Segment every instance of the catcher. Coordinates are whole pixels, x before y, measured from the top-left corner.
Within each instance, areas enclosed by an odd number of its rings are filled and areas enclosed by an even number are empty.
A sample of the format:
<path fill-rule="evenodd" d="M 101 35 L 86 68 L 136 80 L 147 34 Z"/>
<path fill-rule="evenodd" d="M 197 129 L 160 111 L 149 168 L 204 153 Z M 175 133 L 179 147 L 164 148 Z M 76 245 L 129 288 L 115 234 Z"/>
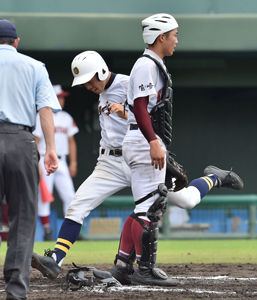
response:
<path fill-rule="evenodd" d="M 119 281 L 124 284 L 131 284 L 169 286 L 177 285 L 179 283 L 168 277 L 161 269 L 155 267 L 157 255 L 158 235 L 158 222 L 166 211 L 167 203 L 167 196 L 170 201 L 181 198 L 188 199 L 193 198 L 198 201 L 206 195 L 214 185 L 224 186 L 241 189 L 243 184 L 240 178 L 234 173 L 221 170 L 212 166 L 207 167 L 204 172 L 204 177 L 192 181 L 187 189 L 182 187 L 187 185 L 186 177 L 181 167 L 168 155 L 168 169 L 170 173 L 166 178 L 166 182 L 170 178 L 175 177 L 175 186 L 169 185 L 175 191 L 168 194 L 167 188 L 163 183 L 166 172 L 165 168 L 167 159 L 167 148 L 171 143 L 172 133 L 172 83 L 163 61 L 164 57 L 172 55 L 177 44 L 178 24 L 172 16 L 167 14 L 156 14 L 142 21 L 143 36 L 144 42 L 148 45 L 143 54 L 136 62 L 131 71 L 128 90 L 128 104 L 130 109 L 128 113 L 128 124 L 129 128 L 122 144 L 124 158 L 132 171 L 132 178 L 131 185 L 135 206 L 134 212 L 126 219 L 123 228 L 119 247 L 111 274 Z M 134 270 L 133 264 L 136 258 L 138 267 Z M 178 197 L 174 196 L 179 193 Z"/>

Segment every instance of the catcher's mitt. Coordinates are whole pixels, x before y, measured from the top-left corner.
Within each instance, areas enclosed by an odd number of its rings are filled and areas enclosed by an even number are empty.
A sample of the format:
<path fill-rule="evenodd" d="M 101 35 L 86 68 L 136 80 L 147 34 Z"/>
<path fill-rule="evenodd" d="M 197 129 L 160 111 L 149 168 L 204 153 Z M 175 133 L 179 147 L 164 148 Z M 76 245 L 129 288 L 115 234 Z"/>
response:
<path fill-rule="evenodd" d="M 173 156 L 175 156 L 175 154 L 174 154 L 169 151 L 167 151 L 166 160 L 166 173 L 165 184 L 169 190 L 171 190 L 175 192 L 180 190 L 186 186 L 187 186 L 188 182 L 188 178 L 183 169 L 183 166 L 179 164 L 174 160 Z"/>

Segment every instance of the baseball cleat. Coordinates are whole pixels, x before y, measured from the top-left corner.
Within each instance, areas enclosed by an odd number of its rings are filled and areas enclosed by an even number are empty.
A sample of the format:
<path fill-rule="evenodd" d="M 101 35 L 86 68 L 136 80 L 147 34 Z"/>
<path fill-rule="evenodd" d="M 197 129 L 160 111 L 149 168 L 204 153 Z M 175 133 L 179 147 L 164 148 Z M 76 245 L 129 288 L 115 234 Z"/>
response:
<path fill-rule="evenodd" d="M 15 296 L 7 295 L 6 300 L 27 300 L 27 298 L 19 298 Z"/>
<path fill-rule="evenodd" d="M 31 266 L 36 269 L 40 271 L 44 276 L 50 279 L 56 279 L 60 272 L 61 268 L 55 261 L 52 257 L 53 251 L 49 250 L 45 251 L 45 255 L 43 256 L 33 252 Z"/>
<path fill-rule="evenodd" d="M 131 284 L 132 274 L 133 273 L 129 272 L 127 268 L 118 266 L 117 265 L 113 265 L 112 270 L 111 268 L 110 272 L 114 278 L 120 282 L 121 284 L 125 285 L 129 285 Z"/>
<path fill-rule="evenodd" d="M 224 187 L 231 188 L 236 190 L 240 190 L 243 189 L 244 185 L 243 181 L 241 179 L 236 173 L 232 172 L 232 167 L 230 171 L 220 169 L 214 166 L 207 166 L 204 170 L 204 175 L 207 176 L 211 174 L 216 174 L 218 177 L 218 183 L 217 187 Z"/>
<path fill-rule="evenodd" d="M 170 286 L 176 286 L 180 283 L 178 281 L 169 277 L 161 270 L 157 268 L 154 268 L 157 272 L 156 274 L 154 270 L 154 269 L 150 269 L 146 267 L 139 267 L 137 271 L 136 269 L 132 277 L 132 284 L 137 285 L 143 285 Z M 166 276 L 159 276 L 159 274 L 163 274 Z"/>

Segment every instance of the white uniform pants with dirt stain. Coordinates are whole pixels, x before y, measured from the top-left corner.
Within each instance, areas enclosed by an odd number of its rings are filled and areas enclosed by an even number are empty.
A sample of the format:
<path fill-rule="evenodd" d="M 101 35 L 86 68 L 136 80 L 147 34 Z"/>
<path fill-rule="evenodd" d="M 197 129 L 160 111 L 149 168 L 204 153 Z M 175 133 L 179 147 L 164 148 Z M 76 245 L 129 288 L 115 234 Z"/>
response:
<path fill-rule="evenodd" d="M 112 155 L 109 155 L 108 151 L 101 155 L 101 148 L 100 148 L 98 160 L 97 164 L 93 172 L 81 185 L 77 191 L 74 198 L 71 203 L 68 209 L 65 217 L 74 221 L 82 225 L 85 217 L 86 218 L 92 210 L 99 206 L 102 202 L 110 196 L 122 189 L 130 186 L 131 182 L 131 172 L 128 166 L 124 160 L 123 156 L 116 157 Z M 117 203 L 117 207 L 120 205 Z"/>

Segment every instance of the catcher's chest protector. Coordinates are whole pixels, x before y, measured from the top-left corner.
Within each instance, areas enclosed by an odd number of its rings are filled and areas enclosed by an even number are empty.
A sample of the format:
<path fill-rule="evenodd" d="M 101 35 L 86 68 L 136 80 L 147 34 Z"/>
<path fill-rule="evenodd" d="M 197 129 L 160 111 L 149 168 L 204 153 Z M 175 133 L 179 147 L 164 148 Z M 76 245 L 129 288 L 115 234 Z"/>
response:
<path fill-rule="evenodd" d="M 162 139 L 166 146 L 170 145 L 172 141 L 172 99 L 173 93 L 172 86 L 172 82 L 170 74 L 167 71 L 160 63 L 160 62 L 155 59 L 149 55 L 145 54 L 141 57 L 146 57 L 154 61 L 160 70 L 163 75 L 165 79 L 165 90 L 163 99 L 154 106 L 151 111 L 150 114 L 151 119 L 153 128 L 155 133 Z"/>

